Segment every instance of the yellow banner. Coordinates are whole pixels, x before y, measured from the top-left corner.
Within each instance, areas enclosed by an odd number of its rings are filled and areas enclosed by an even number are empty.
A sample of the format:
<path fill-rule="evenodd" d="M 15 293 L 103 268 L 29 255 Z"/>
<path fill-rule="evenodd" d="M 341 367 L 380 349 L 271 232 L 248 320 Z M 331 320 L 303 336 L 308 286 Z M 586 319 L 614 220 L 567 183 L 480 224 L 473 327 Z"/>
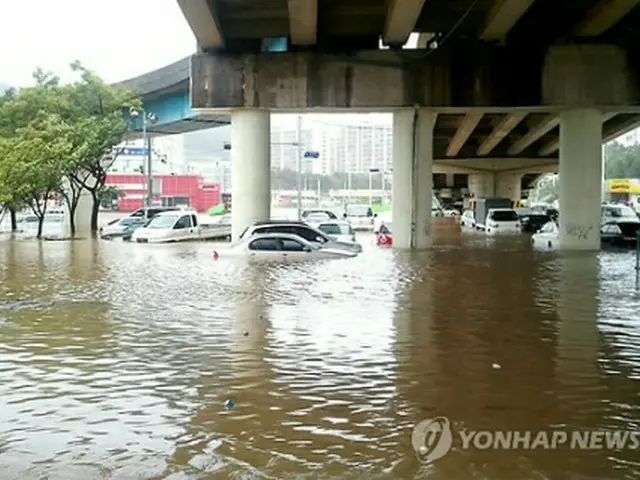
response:
<path fill-rule="evenodd" d="M 640 193 L 640 184 L 631 183 L 630 179 L 609 179 L 608 182 L 608 188 L 609 192 L 614 193 Z"/>

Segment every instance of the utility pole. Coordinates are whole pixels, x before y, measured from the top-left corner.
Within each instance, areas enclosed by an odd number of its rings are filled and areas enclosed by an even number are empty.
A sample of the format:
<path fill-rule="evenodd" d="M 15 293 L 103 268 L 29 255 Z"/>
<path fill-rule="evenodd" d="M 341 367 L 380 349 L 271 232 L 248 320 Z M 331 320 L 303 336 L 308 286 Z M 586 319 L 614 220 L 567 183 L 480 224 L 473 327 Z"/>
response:
<path fill-rule="evenodd" d="M 302 159 L 302 116 L 298 114 L 297 119 L 296 137 L 297 177 L 297 215 L 299 222 L 302 217 L 302 173 L 301 169 Z"/>

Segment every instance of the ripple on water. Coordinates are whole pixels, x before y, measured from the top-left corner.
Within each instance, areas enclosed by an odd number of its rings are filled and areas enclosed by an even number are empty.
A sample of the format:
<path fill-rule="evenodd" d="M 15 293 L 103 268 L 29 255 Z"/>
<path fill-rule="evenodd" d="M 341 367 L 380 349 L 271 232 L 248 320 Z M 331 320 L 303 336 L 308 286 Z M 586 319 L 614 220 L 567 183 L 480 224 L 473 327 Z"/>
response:
<path fill-rule="evenodd" d="M 212 260 L 213 244 L 135 245 L 113 242 L 38 243 L 32 242 L 0 242 L 0 478 L 195 478 L 565 478 L 637 478 L 640 472 L 638 461 L 629 451 L 500 451 L 464 450 L 460 445 L 431 467 L 420 467 L 410 445 L 411 429 L 420 419 L 447 415 L 456 429 L 637 429 L 640 423 L 636 382 L 640 374 L 640 303 L 631 254 L 603 253 L 599 257 L 533 252 L 526 238 L 490 238 L 439 227 L 431 250 L 410 253 L 376 248 L 372 236 L 360 235 L 366 250 L 358 258 L 341 261 L 252 267 Z M 223 407 L 227 398 L 236 403 L 233 409 Z"/>

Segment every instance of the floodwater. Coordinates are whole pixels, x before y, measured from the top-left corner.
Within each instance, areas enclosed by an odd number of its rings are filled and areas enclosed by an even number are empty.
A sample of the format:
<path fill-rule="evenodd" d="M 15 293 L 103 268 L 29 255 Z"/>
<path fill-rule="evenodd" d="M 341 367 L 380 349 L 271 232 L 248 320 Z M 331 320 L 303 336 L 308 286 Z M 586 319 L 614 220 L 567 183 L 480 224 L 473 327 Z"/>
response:
<path fill-rule="evenodd" d="M 640 450 L 629 443 L 622 448 L 573 449 L 567 444 L 529 449 L 487 448 L 483 438 L 465 448 L 460 435 L 471 430 L 493 432 L 637 432 L 640 425 L 640 297 L 632 253 L 570 254 L 533 252 L 526 237 L 494 238 L 459 232 L 452 222 L 443 221 L 435 230 L 435 245 L 430 251 L 409 253 L 377 248 L 371 235 L 360 235 L 365 250 L 359 258 L 316 264 L 246 267 L 212 260 L 213 244 L 143 245 L 88 240 L 71 242 L 0 241 L 0 479 L 302 479 L 640 479 Z M 412 446 L 412 429 L 418 422 L 445 416 L 453 431 L 451 451 L 442 432 L 424 445 L 445 455 L 429 465 L 421 463 Z"/>

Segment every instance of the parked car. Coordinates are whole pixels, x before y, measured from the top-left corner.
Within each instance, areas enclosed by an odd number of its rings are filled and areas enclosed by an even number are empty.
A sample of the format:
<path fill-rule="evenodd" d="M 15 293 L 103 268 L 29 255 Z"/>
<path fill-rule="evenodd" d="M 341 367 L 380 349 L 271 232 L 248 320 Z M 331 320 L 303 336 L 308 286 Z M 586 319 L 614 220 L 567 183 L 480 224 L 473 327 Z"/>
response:
<path fill-rule="evenodd" d="M 363 247 L 357 242 L 349 241 L 335 240 L 325 233 L 303 222 L 278 220 L 272 220 L 270 221 L 258 222 L 246 228 L 240 236 L 239 241 L 257 234 L 262 234 L 273 233 L 298 235 L 307 241 L 321 245 L 328 244 L 333 248 L 343 249 L 360 253 Z"/>
<path fill-rule="evenodd" d="M 383 223 L 380 227 L 379 231 L 376 237 L 376 244 L 379 246 L 393 246 L 392 229 L 392 223 Z"/>
<path fill-rule="evenodd" d="M 261 233 L 248 236 L 230 248 L 219 251 L 214 251 L 213 257 L 215 261 L 221 258 L 242 258 L 252 262 L 284 262 L 282 263 L 315 260 L 323 260 L 349 258 L 357 256 L 357 252 L 335 247 L 335 243 L 327 242 L 323 244 L 309 241 L 295 234 L 277 233 Z"/>
<path fill-rule="evenodd" d="M 148 220 L 160 213 L 168 212 L 172 212 L 184 210 L 189 210 L 179 207 L 145 207 L 135 211 L 128 216 L 131 217 L 141 217 Z"/>
<path fill-rule="evenodd" d="M 604 224 L 611 221 L 628 220 L 637 220 L 638 218 L 637 212 L 632 208 L 627 205 L 623 204 L 606 204 L 601 206 L 602 218 L 602 223 Z"/>

